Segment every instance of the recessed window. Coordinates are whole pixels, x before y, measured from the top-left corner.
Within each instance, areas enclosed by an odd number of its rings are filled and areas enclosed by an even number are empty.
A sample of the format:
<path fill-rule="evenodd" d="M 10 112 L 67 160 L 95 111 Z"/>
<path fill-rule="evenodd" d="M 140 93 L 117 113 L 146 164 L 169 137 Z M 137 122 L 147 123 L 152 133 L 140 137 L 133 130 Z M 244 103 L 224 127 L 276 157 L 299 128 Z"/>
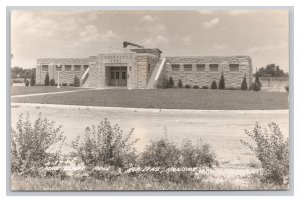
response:
<path fill-rule="evenodd" d="M 65 71 L 71 71 L 71 65 L 65 65 Z"/>
<path fill-rule="evenodd" d="M 114 79 L 114 72 L 111 72 L 111 79 Z"/>
<path fill-rule="evenodd" d="M 204 70 L 205 72 L 205 64 L 196 64 L 196 67 L 197 71 L 203 72 Z"/>
<path fill-rule="evenodd" d="M 179 71 L 180 69 L 180 65 L 178 64 L 173 64 L 171 65 L 172 71 Z"/>
<path fill-rule="evenodd" d="M 44 71 L 48 71 L 48 65 L 42 65 L 42 70 Z"/>
<path fill-rule="evenodd" d="M 148 69 L 147 69 L 149 73 L 150 71 L 150 64 L 148 64 Z"/>
<path fill-rule="evenodd" d="M 239 70 L 239 64 L 229 64 L 229 70 L 232 72 L 238 72 Z"/>
<path fill-rule="evenodd" d="M 81 65 L 74 65 L 74 71 L 81 71 Z"/>
<path fill-rule="evenodd" d="M 122 79 L 126 79 L 126 72 L 122 72 Z"/>
<path fill-rule="evenodd" d="M 184 71 L 192 71 L 192 64 L 184 64 Z"/>
<path fill-rule="evenodd" d="M 61 71 L 62 69 L 62 65 L 56 65 L 56 71 Z"/>
<path fill-rule="evenodd" d="M 116 72 L 116 79 L 119 79 L 119 72 Z"/>
<path fill-rule="evenodd" d="M 215 72 L 218 71 L 218 64 L 209 64 L 209 69 L 211 72 Z"/>
<path fill-rule="evenodd" d="M 89 65 L 84 65 L 84 70 L 87 70 L 89 67 Z"/>

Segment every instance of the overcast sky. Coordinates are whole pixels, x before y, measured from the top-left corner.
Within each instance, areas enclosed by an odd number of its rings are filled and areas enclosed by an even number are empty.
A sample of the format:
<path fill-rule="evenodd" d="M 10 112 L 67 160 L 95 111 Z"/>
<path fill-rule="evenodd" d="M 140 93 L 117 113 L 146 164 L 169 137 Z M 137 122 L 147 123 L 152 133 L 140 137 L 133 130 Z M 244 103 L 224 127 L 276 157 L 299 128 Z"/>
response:
<path fill-rule="evenodd" d="M 32 68 L 36 66 L 36 59 L 44 57 L 86 57 L 107 52 L 122 52 L 122 41 L 128 41 L 152 48 L 158 48 L 162 50 L 164 56 L 223 55 L 248 55 L 252 57 L 253 67 L 259 67 L 274 63 L 288 72 L 288 12 L 283 10 L 268 10 L 252 11 L 248 10 L 216 11 L 203 10 L 199 11 L 95 11 L 46 11 L 13 11 L 11 18 L 11 42 L 13 57 L 13 65 L 25 68 Z"/>

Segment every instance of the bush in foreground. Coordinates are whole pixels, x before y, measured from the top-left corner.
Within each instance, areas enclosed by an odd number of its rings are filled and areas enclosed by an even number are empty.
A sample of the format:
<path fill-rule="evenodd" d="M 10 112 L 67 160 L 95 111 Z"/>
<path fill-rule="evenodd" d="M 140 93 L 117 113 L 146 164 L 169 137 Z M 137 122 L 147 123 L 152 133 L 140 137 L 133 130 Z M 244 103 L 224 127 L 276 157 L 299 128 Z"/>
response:
<path fill-rule="evenodd" d="M 79 157 L 85 166 L 92 168 L 96 166 L 110 166 L 116 169 L 120 168 L 125 169 L 135 165 L 135 162 L 137 157 L 136 152 L 133 145 L 139 139 L 135 139 L 132 141 L 130 141 L 133 132 L 132 128 L 126 136 L 117 124 L 113 126 L 106 118 L 103 122 L 102 120 L 97 126 L 93 125 L 86 128 L 84 137 L 83 141 L 79 141 L 81 136 L 78 136 L 76 140 L 72 142 L 72 148 L 75 149 L 75 156 Z"/>
<path fill-rule="evenodd" d="M 51 79 L 50 82 L 50 86 L 55 86 L 56 85 L 54 79 Z"/>
<path fill-rule="evenodd" d="M 11 136 L 11 173 L 18 173 L 22 175 L 27 175 L 32 176 L 39 175 L 38 169 L 53 165 L 53 166 L 58 164 L 59 157 L 60 153 L 50 153 L 49 150 L 51 146 L 59 142 L 63 143 L 64 139 L 63 132 L 61 132 L 61 126 L 57 128 L 55 127 L 55 123 L 51 122 L 46 119 L 41 118 L 41 113 L 39 116 L 34 122 L 31 123 L 29 113 L 25 117 L 21 114 L 16 125 L 16 129 L 12 129 Z"/>
<path fill-rule="evenodd" d="M 260 180 L 265 183 L 273 183 L 279 185 L 288 185 L 289 163 L 289 146 L 288 139 L 284 137 L 279 127 L 276 123 L 272 123 L 268 124 L 268 130 L 266 129 L 262 130 L 261 126 L 257 122 L 255 126 L 252 131 L 252 132 L 245 130 L 245 133 L 255 142 L 255 146 L 245 141 L 241 140 L 241 142 L 254 152 L 261 164 L 263 170 L 260 177 Z"/>

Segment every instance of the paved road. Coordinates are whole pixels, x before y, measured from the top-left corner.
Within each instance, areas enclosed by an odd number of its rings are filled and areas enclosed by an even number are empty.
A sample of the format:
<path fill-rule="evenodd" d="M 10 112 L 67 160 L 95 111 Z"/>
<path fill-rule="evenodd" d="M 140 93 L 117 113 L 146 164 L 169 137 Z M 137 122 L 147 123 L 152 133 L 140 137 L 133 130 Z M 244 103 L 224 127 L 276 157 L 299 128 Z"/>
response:
<path fill-rule="evenodd" d="M 288 128 L 289 124 L 288 117 L 288 110 L 250 111 L 218 111 L 176 110 L 166 110 L 132 109 L 72 106 L 70 107 L 50 105 L 30 104 L 24 104 L 12 103 L 11 113 L 12 125 L 14 127 L 20 113 L 28 112 L 32 115 L 32 119 L 36 118 L 41 111 L 43 116 L 62 125 L 68 142 L 75 139 L 79 135 L 83 135 L 86 127 L 97 123 L 106 118 L 114 124 L 118 123 L 125 133 L 129 132 L 130 128 L 134 128 L 134 137 L 140 139 L 136 146 L 138 150 L 142 150 L 152 139 L 156 139 L 163 136 L 163 129 L 166 128 L 169 136 L 174 142 L 181 143 L 184 138 L 189 138 L 196 141 L 197 139 L 201 138 L 212 146 L 219 160 L 222 162 L 232 164 L 241 164 L 249 162 L 254 157 L 248 149 L 240 143 L 240 139 L 248 138 L 244 133 L 244 129 L 251 130 L 256 122 L 260 123 L 264 126 L 270 122 L 278 123 L 284 134 L 288 135 Z M 69 152 L 69 147 L 64 149 Z"/>

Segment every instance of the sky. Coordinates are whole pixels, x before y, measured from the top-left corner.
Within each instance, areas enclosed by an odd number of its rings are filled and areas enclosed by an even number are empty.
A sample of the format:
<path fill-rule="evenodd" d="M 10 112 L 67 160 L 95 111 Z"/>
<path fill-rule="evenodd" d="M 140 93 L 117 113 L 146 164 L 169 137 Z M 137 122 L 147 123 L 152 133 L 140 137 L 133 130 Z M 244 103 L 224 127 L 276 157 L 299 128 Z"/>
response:
<path fill-rule="evenodd" d="M 258 68 L 274 63 L 287 72 L 289 67 L 289 34 L 288 11 L 284 10 L 214 10 L 160 11 L 143 10 L 137 11 L 81 10 L 68 10 L 62 11 L 48 10 L 20 11 L 14 10 L 11 15 L 11 51 L 13 55 L 12 65 L 24 68 L 35 68 L 37 58 L 62 58 L 87 57 L 103 53 L 124 51 L 122 44 L 124 40 L 151 48 L 158 48 L 163 51 L 163 56 L 195 56 L 224 55 L 248 55 L 252 57 L 253 69 Z"/>

